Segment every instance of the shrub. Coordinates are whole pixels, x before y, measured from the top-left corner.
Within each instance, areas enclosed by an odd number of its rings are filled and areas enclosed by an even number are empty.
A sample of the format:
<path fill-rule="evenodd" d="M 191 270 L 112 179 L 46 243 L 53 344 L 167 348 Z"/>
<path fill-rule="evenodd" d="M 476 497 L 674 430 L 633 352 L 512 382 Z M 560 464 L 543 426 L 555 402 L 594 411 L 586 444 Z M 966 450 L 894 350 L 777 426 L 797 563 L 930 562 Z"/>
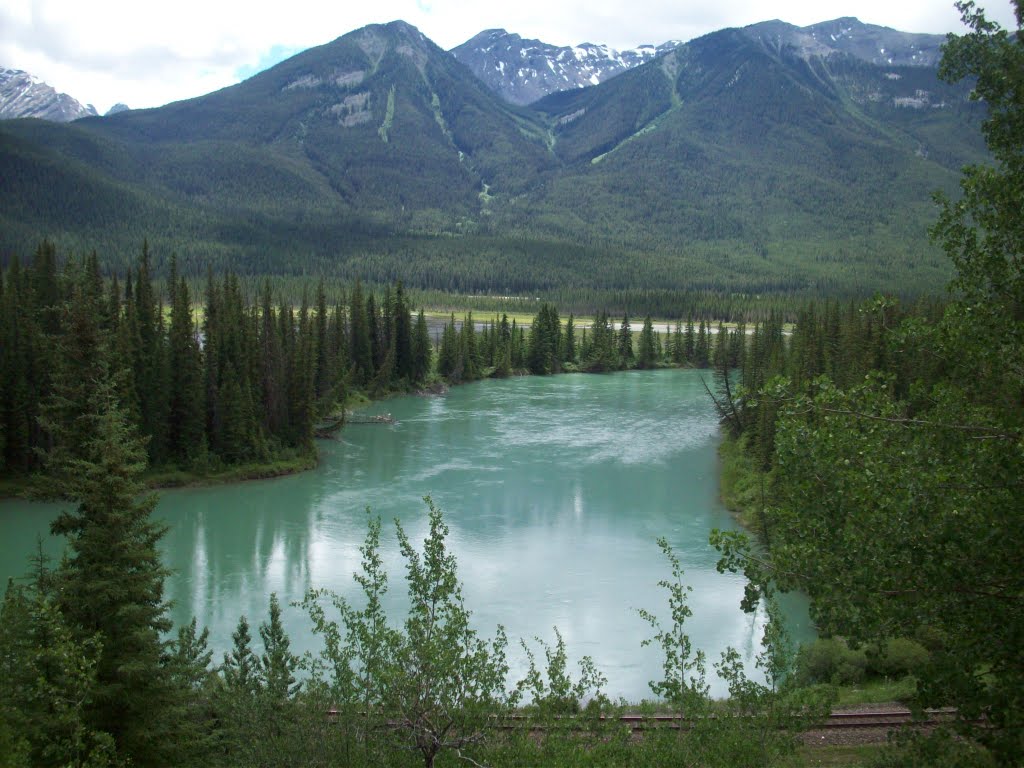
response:
<path fill-rule="evenodd" d="M 919 643 L 906 638 L 896 638 L 884 642 L 868 653 L 868 672 L 881 677 L 889 677 L 896 678 L 915 673 L 928 662 L 930 655 L 927 649 Z"/>
<path fill-rule="evenodd" d="M 797 681 L 799 685 L 826 684 L 848 685 L 860 682 L 864 679 L 867 667 L 867 655 L 862 649 L 850 649 L 843 638 L 822 638 L 801 647 L 797 660 Z"/>

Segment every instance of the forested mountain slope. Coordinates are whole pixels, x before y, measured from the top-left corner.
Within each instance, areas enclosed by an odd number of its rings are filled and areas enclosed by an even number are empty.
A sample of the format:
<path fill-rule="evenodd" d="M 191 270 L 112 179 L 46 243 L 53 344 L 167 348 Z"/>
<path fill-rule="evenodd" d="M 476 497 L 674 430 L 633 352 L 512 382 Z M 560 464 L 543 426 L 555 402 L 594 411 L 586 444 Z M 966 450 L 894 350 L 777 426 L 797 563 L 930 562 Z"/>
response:
<path fill-rule="evenodd" d="M 966 90 L 941 83 L 932 68 L 876 66 L 845 55 L 809 56 L 790 46 L 773 47 L 746 30 L 726 30 L 697 40 L 596 88 L 550 96 L 534 105 L 554 123 L 554 151 L 568 168 L 529 202 L 534 206 L 524 218 L 545 221 L 552 234 L 590 232 L 613 242 L 673 243 L 680 249 L 702 244 L 724 261 L 740 259 L 752 278 L 747 291 L 764 284 L 791 285 L 808 280 L 807 262 L 833 262 L 821 276 L 828 281 L 852 270 L 875 271 L 877 255 L 907 264 L 912 259 L 931 281 L 942 266 L 927 245 L 926 228 L 932 214 L 931 192 L 952 189 L 960 166 L 984 157 L 976 124 L 978 106 L 966 101 Z"/>
<path fill-rule="evenodd" d="M 453 58 L 405 23 L 367 27 L 304 52 L 238 85 L 188 101 L 60 126 L 27 120 L 0 122 L 0 249 L 25 253 L 44 235 L 71 249 L 97 248 L 109 263 L 127 264 L 147 236 L 157 260 L 171 252 L 248 272 L 318 271 L 469 292 L 528 292 L 572 285 L 602 290 L 661 288 L 755 292 L 939 290 L 949 269 L 926 241 L 934 189 L 953 189 L 960 165 L 984 159 L 977 106 L 967 101 L 968 89 L 940 84 L 932 67 L 879 65 L 830 49 L 826 58 L 777 35 L 778 24 L 714 32 L 597 86 L 549 96 L 529 109 L 508 105 Z"/>

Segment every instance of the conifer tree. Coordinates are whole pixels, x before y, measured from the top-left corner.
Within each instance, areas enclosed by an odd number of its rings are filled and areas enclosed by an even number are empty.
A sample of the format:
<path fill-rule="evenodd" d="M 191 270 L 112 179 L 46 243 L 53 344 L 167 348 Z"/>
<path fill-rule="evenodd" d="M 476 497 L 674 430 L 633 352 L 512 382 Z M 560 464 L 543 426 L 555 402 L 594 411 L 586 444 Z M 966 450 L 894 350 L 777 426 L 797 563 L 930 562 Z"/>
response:
<path fill-rule="evenodd" d="M 32 306 L 31 292 L 26 276 L 15 256 L 9 267 L 4 293 L 0 305 L 0 331 L 3 335 L 0 349 L 0 412 L 4 436 L 4 466 L 10 471 L 25 473 L 33 469 L 37 461 L 35 450 L 39 431 L 36 423 L 38 414 L 38 397 L 34 394 L 35 380 L 33 374 L 40 364 L 34 355 L 40 344 Z"/>
<path fill-rule="evenodd" d="M 395 289 L 393 316 L 394 372 L 395 378 L 400 380 L 404 379 L 407 383 L 415 380 L 415 363 L 413 353 L 412 325 L 410 310 L 406 300 L 402 284 L 399 280 Z"/>
<path fill-rule="evenodd" d="M 695 344 L 693 363 L 698 368 L 708 368 L 711 360 L 711 349 L 708 329 L 704 319 L 702 318 L 699 324 L 699 328 Z"/>
<path fill-rule="evenodd" d="M 386 359 L 388 349 L 386 335 L 384 330 L 380 311 L 373 293 L 367 293 L 366 302 L 366 312 L 367 334 L 370 341 L 371 355 L 371 365 L 369 372 L 368 379 L 374 379 Z"/>
<path fill-rule="evenodd" d="M 144 242 L 137 269 L 134 302 L 134 377 L 136 388 L 136 400 L 139 405 L 140 433 L 150 439 L 147 447 L 151 463 L 159 463 L 165 458 L 166 390 L 164 379 L 163 340 L 159 311 L 151 280 L 148 242 Z"/>
<path fill-rule="evenodd" d="M 171 316 L 169 332 L 170 382 L 169 392 L 168 445 L 170 458 L 183 466 L 188 466 L 196 458 L 205 442 L 205 413 L 202 363 L 192 315 L 192 309 L 188 286 L 183 277 L 177 284 L 176 258 L 172 256 L 169 283 L 172 287 L 171 302 Z"/>
<path fill-rule="evenodd" d="M 628 368 L 632 366 L 634 359 L 634 355 L 631 326 L 628 315 L 624 315 L 619 329 L 617 349 L 619 358 L 619 368 Z"/>
<path fill-rule="evenodd" d="M 477 347 L 476 333 L 471 311 L 465 316 L 459 335 L 459 353 L 462 363 L 461 379 L 465 381 L 472 381 L 480 378 L 480 362 Z"/>
<path fill-rule="evenodd" d="M 155 496 L 142 496 L 138 477 L 146 462 L 142 445 L 117 402 L 116 391 L 102 353 L 96 366 L 97 377 L 74 424 L 52 423 L 57 446 L 48 459 L 48 468 L 55 492 L 77 504 L 75 511 L 61 513 L 52 525 L 53 533 L 67 537 L 69 551 L 55 575 L 61 611 L 82 641 L 96 637 L 101 651 L 96 666 L 96 682 L 85 708 L 85 719 L 91 729 L 111 734 L 119 753 L 141 766 L 164 766 L 175 751 L 176 712 L 182 694 L 174 685 L 164 661 L 166 644 L 162 637 L 171 628 L 163 595 L 163 581 L 167 572 L 160 560 L 158 544 L 166 529 L 151 519 Z M 61 381 L 60 388 L 66 392 L 69 383 Z"/>
<path fill-rule="evenodd" d="M 329 322 L 324 285 L 322 278 L 317 286 L 315 325 L 315 348 L 316 352 L 315 381 L 315 395 L 318 402 L 327 396 L 332 386 L 332 379 L 331 352 L 328 332 L 329 328 Z"/>
<path fill-rule="evenodd" d="M 313 443 L 316 414 L 314 373 L 315 365 L 315 339 L 306 296 L 304 293 L 298 321 L 298 329 L 288 385 L 289 399 L 290 438 L 289 443 L 306 452 L 313 450 Z"/>
<path fill-rule="evenodd" d="M 430 372 L 432 351 L 428 328 L 425 317 L 424 311 L 421 307 L 417 317 L 412 339 L 412 379 L 417 382 L 423 382 Z"/>
<path fill-rule="evenodd" d="M 83 640 L 60 612 L 54 593 L 51 574 L 40 555 L 27 586 L 9 583 L 0 611 L 0 749 L 0 760 L 4 766 L 109 766 L 115 752 L 111 735 L 95 731 L 87 724 L 85 707 L 96 681 L 96 667 L 100 649 L 96 637 Z"/>
<path fill-rule="evenodd" d="M 449 379 L 454 377 L 459 364 L 458 335 L 456 330 L 454 314 L 453 313 L 443 329 L 438 349 L 438 374 Z"/>
<path fill-rule="evenodd" d="M 646 315 L 639 340 L 637 359 L 637 367 L 643 369 L 654 367 L 658 356 L 656 350 L 654 334 L 651 316 Z"/>
<path fill-rule="evenodd" d="M 575 335 L 574 318 L 572 313 L 570 313 L 566 323 L 562 345 L 562 357 L 565 362 L 570 363 L 575 363 L 577 359 L 577 353 Z"/>
<path fill-rule="evenodd" d="M 674 364 L 681 365 L 686 361 L 686 351 L 681 319 L 677 319 L 672 337 L 671 350 L 671 359 Z"/>
<path fill-rule="evenodd" d="M 269 280 L 264 283 L 261 300 L 259 341 L 260 351 L 260 385 L 262 412 L 262 423 L 268 435 L 279 436 L 283 433 L 288 419 L 287 408 L 287 385 L 285 379 L 286 362 L 284 358 L 282 341 L 276 313 L 273 305 Z"/>
<path fill-rule="evenodd" d="M 257 668 L 261 684 L 271 703 L 279 705 L 285 702 L 296 694 L 302 686 L 302 682 L 295 682 L 300 659 L 290 651 L 290 641 L 284 629 L 281 619 L 281 608 L 275 592 L 270 595 L 268 622 L 262 623 L 259 630 L 265 652 L 259 658 Z"/>
<path fill-rule="evenodd" d="M 351 362 L 356 384 L 360 386 L 365 385 L 372 377 L 375 372 L 373 365 L 373 349 L 367 317 L 365 300 L 361 284 L 357 278 L 350 295 L 349 306 L 349 316 L 350 328 L 349 337 Z"/>
<path fill-rule="evenodd" d="M 517 370 L 524 368 L 524 348 L 525 346 L 523 333 L 523 329 L 517 326 L 515 318 L 513 319 L 510 331 L 511 335 L 510 342 L 510 354 L 512 369 Z"/>
<path fill-rule="evenodd" d="M 683 339 L 683 353 L 684 361 L 691 365 L 696 365 L 696 338 L 692 311 L 687 316 L 686 328 Z"/>
<path fill-rule="evenodd" d="M 553 305 L 545 303 L 541 307 L 534 319 L 531 329 L 529 355 L 529 366 L 532 373 L 537 374 L 546 374 L 559 372 L 561 368 L 560 350 L 560 322 L 557 310 Z"/>

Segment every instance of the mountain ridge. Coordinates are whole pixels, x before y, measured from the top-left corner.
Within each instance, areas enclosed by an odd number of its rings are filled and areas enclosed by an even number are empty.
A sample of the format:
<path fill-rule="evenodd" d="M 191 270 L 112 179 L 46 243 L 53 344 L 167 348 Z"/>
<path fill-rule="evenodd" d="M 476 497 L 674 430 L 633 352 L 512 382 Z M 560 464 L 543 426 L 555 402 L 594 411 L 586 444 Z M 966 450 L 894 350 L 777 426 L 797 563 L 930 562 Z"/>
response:
<path fill-rule="evenodd" d="M 526 39 L 502 29 L 485 30 L 464 43 L 450 50 L 451 54 L 468 66 L 484 82 L 509 102 L 521 105 L 530 104 L 553 93 L 598 84 L 674 50 L 684 43 L 675 40 L 618 52 L 608 46 L 583 43 L 576 46 L 555 46 L 536 40 Z M 791 47 L 805 55 L 827 56 L 834 54 L 847 54 L 871 64 L 936 67 L 945 36 L 904 32 L 864 23 L 853 17 L 842 17 L 801 28 L 778 19 L 736 28 L 766 44 Z"/>
<path fill-rule="evenodd" d="M 556 91 L 595 85 L 654 58 L 678 45 L 680 41 L 670 41 L 657 46 L 647 44 L 620 51 L 605 45 L 586 42 L 573 46 L 556 46 L 533 39 L 526 39 L 502 29 L 485 30 L 449 52 L 473 71 L 475 75 L 509 102 L 523 106 Z"/>
<path fill-rule="evenodd" d="M 106 247 L 112 260 L 129 259 L 141 242 L 256 271 L 316 270 L 436 289 L 513 294 L 575 285 L 594 290 L 661 288 L 735 291 L 885 290 L 904 277 L 916 286 L 941 287 L 949 267 L 926 239 L 934 189 L 954 192 L 961 165 L 985 159 L 977 105 L 968 100 L 969 88 L 939 83 L 934 67 L 871 63 L 835 50 L 819 56 L 783 40 L 784 29 L 724 30 L 699 38 L 593 87 L 557 92 L 526 108 L 507 103 L 456 60 L 407 23 L 368 26 L 292 57 L 235 86 L 170 105 L 59 125 L 29 120 L 0 123 L 0 162 L 9 170 L 0 181 L 0 252 L 26 252 L 45 234 L 73 248 Z"/>

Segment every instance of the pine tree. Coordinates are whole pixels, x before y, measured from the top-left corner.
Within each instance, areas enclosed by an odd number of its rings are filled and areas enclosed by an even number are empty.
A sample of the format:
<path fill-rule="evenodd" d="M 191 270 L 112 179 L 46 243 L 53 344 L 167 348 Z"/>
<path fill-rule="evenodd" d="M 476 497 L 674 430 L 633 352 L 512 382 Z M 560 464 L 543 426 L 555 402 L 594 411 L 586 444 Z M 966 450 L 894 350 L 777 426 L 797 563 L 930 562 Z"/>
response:
<path fill-rule="evenodd" d="M 619 368 L 628 368 L 632 366 L 634 359 L 634 355 L 631 326 L 628 315 L 624 315 L 619 329 L 617 349 L 619 358 Z"/>
<path fill-rule="evenodd" d="M 95 685 L 100 646 L 96 638 L 82 639 L 61 612 L 55 598 L 51 575 L 41 557 L 28 585 L 9 584 L 0 611 L 0 749 L 0 760 L 4 766 L 102 766 L 110 764 L 114 751 L 111 735 L 96 731 L 88 724 L 85 706 Z"/>
<path fill-rule="evenodd" d="M 270 283 L 267 279 L 264 284 L 261 301 L 259 335 L 260 359 L 260 385 L 263 427 L 268 435 L 278 436 L 283 435 L 288 418 L 287 411 L 287 384 L 285 375 L 286 363 L 284 359 L 280 330 L 272 300 Z"/>
<path fill-rule="evenodd" d="M 562 355 L 564 362 L 576 364 L 577 354 L 575 336 L 574 318 L 571 312 L 566 323 L 562 345 Z"/>
<path fill-rule="evenodd" d="M 691 365 L 696 365 L 696 338 L 694 326 L 693 316 L 692 312 L 688 314 L 685 333 L 683 339 L 683 353 L 684 361 Z"/>
<path fill-rule="evenodd" d="M 474 381 L 480 377 L 480 362 L 477 347 L 476 332 L 471 311 L 465 316 L 459 335 L 459 353 L 462 363 L 462 381 Z"/>
<path fill-rule="evenodd" d="M 412 338 L 412 381 L 420 382 L 424 381 L 430 373 L 432 351 L 428 328 L 422 307 L 417 316 Z"/>
<path fill-rule="evenodd" d="M 297 334 L 290 372 L 290 378 L 288 386 L 289 400 L 290 444 L 305 452 L 312 451 L 316 416 L 315 391 L 315 339 L 312 327 L 307 298 L 304 293 L 299 315 Z"/>
<path fill-rule="evenodd" d="M 438 359 L 437 363 L 439 375 L 451 379 L 455 376 L 457 367 L 459 363 L 458 336 L 456 329 L 454 314 L 452 314 L 449 321 L 444 327 L 438 349 Z"/>
<path fill-rule="evenodd" d="M 374 379 L 386 359 L 388 348 L 386 335 L 381 316 L 374 294 L 370 292 L 366 298 L 366 310 L 367 334 L 370 340 L 371 356 L 371 366 L 369 372 L 368 379 Z"/>
<path fill-rule="evenodd" d="M 315 325 L 315 348 L 316 352 L 315 379 L 315 395 L 318 402 L 328 396 L 333 384 L 330 343 L 329 342 L 329 322 L 324 285 L 322 278 L 317 286 Z"/>
<path fill-rule="evenodd" d="M 705 368 L 709 367 L 711 356 L 711 351 L 709 335 L 707 325 L 702 317 L 700 322 L 694 350 L 693 364 L 699 368 Z"/>
<path fill-rule="evenodd" d="M 687 360 L 686 351 L 681 319 L 678 319 L 675 325 L 674 331 L 672 335 L 671 352 L 671 359 L 674 364 L 681 365 Z"/>
<path fill-rule="evenodd" d="M 302 685 L 295 677 L 299 664 L 299 659 L 290 651 L 290 643 L 281 621 L 281 609 L 276 594 L 272 593 L 270 597 L 268 622 L 262 623 L 259 630 L 265 651 L 259 659 L 257 670 L 268 698 L 273 703 L 279 705 L 297 694 Z"/>
<path fill-rule="evenodd" d="M 167 429 L 169 457 L 183 466 L 189 466 L 200 453 L 205 443 L 205 412 L 202 362 L 193 320 L 191 301 L 187 284 L 183 278 L 176 285 L 176 258 L 172 256 L 169 284 L 172 288 L 171 301 L 171 317 L 168 342 L 170 362 L 169 412 Z"/>
<path fill-rule="evenodd" d="M 175 712 L 181 698 L 163 662 L 167 643 L 161 638 L 171 627 L 163 597 L 163 581 L 167 573 L 160 561 L 158 546 L 166 528 L 150 519 L 157 498 L 143 495 L 138 478 L 147 461 L 142 445 L 117 402 L 116 390 L 101 354 L 87 400 L 74 425 L 53 425 L 58 448 L 49 457 L 48 469 L 55 491 L 78 504 L 75 511 L 61 513 L 52 525 L 53 533 L 67 537 L 68 553 L 55 575 L 62 613 L 84 641 L 95 636 L 101 648 L 96 669 L 96 683 L 84 711 L 90 728 L 111 734 L 119 752 L 140 766 L 165 765 L 175 750 Z M 76 435 L 88 435 L 84 441 L 76 445 Z"/>
<path fill-rule="evenodd" d="M 35 354 L 41 342 L 39 337 L 32 307 L 31 293 L 26 276 L 15 256 L 9 267 L 3 298 L 0 302 L 0 331 L 2 335 L 0 347 L 0 413 L 4 436 L 4 465 L 9 471 L 26 473 L 35 467 L 38 459 L 35 451 L 39 430 L 37 424 L 39 395 L 33 373 L 40 366 Z"/>
<path fill-rule="evenodd" d="M 395 352 L 395 377 L 400 380 L 405 380 L 408 384 L 416 379 L 416 367 L 413 352 L 413 339 L 410 309 L 406 301 L 401 281 L 396 284 L 393 317 L 393 344 Z"/>
<path fill-rule="evenodd" d="M 541 307 L 533 322 L 531 328 L 529 352 L 529 366 L 532 373 L 537 374 L 557 373 L 561 370 L 560 347 L 560 322 L 557 310 L 553 305 L 545 303 Z"/>
<path fill-rule="evenodd" d="M 135 287 L 134 316 L 136 337 L 134 341 L 134 378 L 136 386 L 136 400 L 139 405 L 141 435 L 149 437 L 148 454 L 152 463 L 161 463 L 165 457 L 166 397 L 163 358 L 164 339 L 161 330 L 162 323 L 151 281 L 148 242 L 144 242 L 138 266 Z"/>
<path fill-rule="evenodd" d="M 651 316 L 646 315 L 639 339 L 639 345 L 637 359 L 637 367 L 643 369 L 651 368 L 655 366 L 657 355 L 655 345 L 655 341 Z"/>
<path fill-rule="evenodd" d="M 359 386 L 365 385 L 372 377 L 375 372 L 373 365 L 373 349 L 367 317 L 365 300 L 360 281 L 357 279 L 350 295 L 349 308 L 349 316 L 350 328 L 349 337 L 351 361 L 355 383 Z"/>

